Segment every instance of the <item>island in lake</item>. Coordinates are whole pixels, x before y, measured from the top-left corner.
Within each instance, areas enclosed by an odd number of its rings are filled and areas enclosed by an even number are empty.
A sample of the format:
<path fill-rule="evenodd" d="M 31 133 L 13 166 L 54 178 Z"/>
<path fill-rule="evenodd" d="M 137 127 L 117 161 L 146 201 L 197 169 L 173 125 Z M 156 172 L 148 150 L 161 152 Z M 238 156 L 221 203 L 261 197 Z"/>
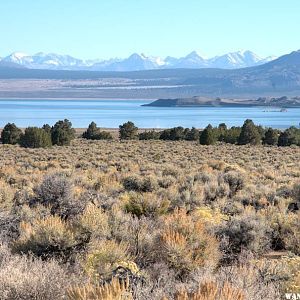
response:
<path fill-rule="evenodd" d="M 236 107 L 245 106 L 243 107 L 258 106 L 264 106 L 285 108 L 300 107 L 300 97 L 287 97 L 285 96 L 277 98 L 267 97 L 261 97 L 257 99 L 236 99 L 212 98 L 197 96 L 193 96 L 195 97 L 187 98 L 163 99 L 159 99 L 148 104 L 144 104 L 143 106 L 161 107 L 175 107 L 208 106 L 217 106 Z"/>

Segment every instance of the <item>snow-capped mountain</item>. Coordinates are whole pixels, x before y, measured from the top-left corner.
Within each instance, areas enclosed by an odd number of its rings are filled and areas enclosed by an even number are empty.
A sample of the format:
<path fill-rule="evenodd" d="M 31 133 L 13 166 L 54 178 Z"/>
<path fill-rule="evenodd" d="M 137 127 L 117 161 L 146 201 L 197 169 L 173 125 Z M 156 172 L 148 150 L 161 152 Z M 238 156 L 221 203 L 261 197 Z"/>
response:
<path fill-rule="evenodd" d="M 28 68 L 43 69 L 73 69 L 77 67 L 85 66 L 85 64 L 82 60 L 74 58 L 68 55 L 62 55 L 51 53 L 47 54 L 42 52 L 37 53 L 33 55 L 29 55 L 24 53 L 16 52 L 2 59 L 2 61 L 16 63 L 20 65 Z"/>
<path fill-rule="evenodd" d="M 165 61 L 166 61 L 165 67 L 178 68 L 205 68 L 209 67 L 209 63 L 207 59 L 206 59 L 200 54 L 196 51 L 191 52 L 191 53 L 184 57 L 180 58 L 167 57 Z"/>
<path fill-rule="evenodd" d="M 248 50 L 246 51 L 241 51 L 230 53 L 220 56 L 215 57 L 209 60 L 209 65 L 214 68 L 231 69 L 239 68 L 250 67 L 265 63 L 271 60 L 275 59 L 275 57 L 262 58 L 254 53 Z"/>
<path fill-rule="evenodd" d="M 67 55 L 61 55 L 53 53 L 45 53 L 41 52 L 31 55 L 19 52 L 15 52 L 8 56 L 0 59 L 3 63 L 15 63 L 27 68 L 36 69 L 76 70 L 114 71 L 132 71 L 156 69 L 179 68 L 212 68 L 233 69 L 256 66 L 273 60 L 277 57 L 272 57 L 262 58 L 250 51 L 241 51 L 230 53 L 224 55 L 211 58 L 206 58 L 194 50 L 185 57 L 177 58 L 169 56 L 163 59 L 159 57 L 147 56 L 144 54 L 139 54 L 135 53 L 124 59 L 116 58 L 105 60 L 83 60 Z"/>
<path fill-rule="evenodd" d="M 158 57 L 149 57 L 145 56 L 147 55 L 134 53 L 134 54 L 123 60 L 107 61 L 102 61 L 104 62 L 94 64 L 92 67 L 93 70 L 110 71 L 134 71 L 145 70 L 156 69 L 164 65 L 164 61 L 162 60 Z"/>

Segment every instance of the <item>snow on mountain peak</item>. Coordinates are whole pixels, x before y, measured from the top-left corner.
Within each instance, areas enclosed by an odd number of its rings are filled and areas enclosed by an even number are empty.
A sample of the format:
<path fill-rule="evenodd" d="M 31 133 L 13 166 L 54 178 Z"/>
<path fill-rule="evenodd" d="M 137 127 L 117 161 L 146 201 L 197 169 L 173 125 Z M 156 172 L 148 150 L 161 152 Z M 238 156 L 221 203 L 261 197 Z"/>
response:
<path fill-rule="evenodd" d="M 128 71 L 145 70 L 163 68 L 216 68 L 231 69 L 249 67 L 265 63 L 277 58 L 271 56 L 266 58 L 262 58 L 248 50 L 239 50 L 239 51 L 229 53 L 211 58 L 206 58 L 198 51 L 194 51 L 188 54 L 184 57 L 178 58 L 168 56 L 164 59 L 157 56 L 148 56 L 142 52 L 141 54 L 135 53 L 131 54 L 128 58 L 123 59 L 93 60 L 81 60 L 68 55 L 61 55 L 53 53 L 49 53 L 39 52 L 31 56 L 21 52 L 16 52 L 6 57 L 2 58 L 3 61 L 16 63 L 28 68 L 45 69 L 83 70 L 116 71 Z"/>

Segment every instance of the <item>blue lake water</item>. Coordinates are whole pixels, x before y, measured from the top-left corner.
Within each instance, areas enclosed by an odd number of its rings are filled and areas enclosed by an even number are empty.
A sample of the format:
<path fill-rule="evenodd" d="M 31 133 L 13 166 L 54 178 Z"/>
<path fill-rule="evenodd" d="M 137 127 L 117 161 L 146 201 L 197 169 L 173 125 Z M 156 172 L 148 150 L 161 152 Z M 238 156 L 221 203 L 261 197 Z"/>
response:
<path fill-rule="evenodd" d="M 0 100 L 0 128 L 9 122 L 13 122 L 18 126 L 22 127 L 33 126 L 41 126 L 46 123 L 52 125 L 58 120 L 66 118 L 72 122 L 74 127 L 81 128 L 87 127 L 90 122 L 95 121 L 101 127 L 114 128 L 129 120 L 134 122 L 139 128 L 165 128 L 177 126 L 204 128 L 208 124 L 217 125 L 224 121 L 228 126 L 238 125 L 242 125 L 243 121 L 248 118 L 252 119 L 256 124 L 278 128 L 286 128 L 292 126 L 299 126 L 300 120 L 300 108 L 292 108 L 283 113 L 277 108 L 251 107 L 247 108 L 233 107 L 173 107 L 169 108 L 155 107 L 144 107 L 140 105 L 151 102 L 152 101 L 138 100 L 21 100 Z"/>

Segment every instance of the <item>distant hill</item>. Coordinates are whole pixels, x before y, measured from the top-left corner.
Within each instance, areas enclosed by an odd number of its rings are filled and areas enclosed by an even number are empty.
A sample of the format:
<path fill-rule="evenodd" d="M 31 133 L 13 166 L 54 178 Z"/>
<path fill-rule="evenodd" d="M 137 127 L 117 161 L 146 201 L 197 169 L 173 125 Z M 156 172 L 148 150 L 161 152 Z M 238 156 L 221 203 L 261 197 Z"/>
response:
<path fill-rule="evenodd" d="M 0 60 L 0 69 L 24 69 L 25 67 L 20 65 L 16 63 L 3 61 Z"/>
<path fill-rule="evenodd" d="M 268 98 L 248 99 L 250 100 L 242 99 L 225 99 L 215 98 L 215 99 L 204 97 L 198 97 L 197 96 L 190 98 L 165 99 L 159 99 L 155 101 L 148 104 L 142 106 L 163 107 L 188 107 L 211 106 L 238 107 L 242 106 L 246 107 L 255 106 L 263 106 L 287 108 L 296 107 L 300 107 L 300 97 L 290 97 Z"/>
<path fill-rule="evenodd" d="M 230 69 L 207 68 L 193 69 L 189 68 L 181 69 L 164 69 L 144 70 L 128 72 L 89 71 L 51 70 L 22 69 L 19 65 L 10 65 L 10 67 L 0 67 L 0 79 L 20 79 L 61 80 L 57 87 L 53 84 L 47 91 L 47 97 L 61 97 L 62 88 L 65 96 L 72 97 L 76 94 L 81 97 L 102 98 L 150 99 L 169 98 L 189 98 L 195 95 L 199 95 L 212 98 L 227 98 L 231 97 L 238 98 L 257 98 L 263 96 L 300 96 L 300 50 L 299 50 L 262 65 L 239 69 Z M 5 97 L 10 93 L 4 92 L 0 96 Z M 35 86 L 36 90 L 43 91 L 39 86 Z M 141 69 L 144 62 L 140 61 Z M 66 81 L 74 81 L 67 84 Z"/>

